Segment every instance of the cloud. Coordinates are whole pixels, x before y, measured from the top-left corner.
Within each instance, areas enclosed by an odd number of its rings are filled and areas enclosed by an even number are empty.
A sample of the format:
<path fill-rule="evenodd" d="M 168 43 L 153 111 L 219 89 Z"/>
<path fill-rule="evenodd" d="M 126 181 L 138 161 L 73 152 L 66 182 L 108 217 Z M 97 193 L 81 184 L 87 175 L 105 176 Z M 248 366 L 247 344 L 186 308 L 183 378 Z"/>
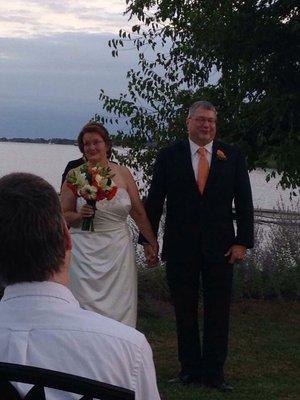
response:
<path fill-rule="evenodd" d="M 74 127 L 78 128 L 96 113 L 103 113 L 98 100 L 100 89 L 105 89 L 110 95 L 117 96 L 122 90 L 126 90 L 126 72 L 133 66 L 136 59 L 136 53 L 128 51 L 121 53 L 118 59 L 112 58 L 107 42 L 118 33 L 121 28 L 125 29 L 132 25 L 133 21 L 129 23 L 123 15 L 126 7 L 126 0 L 9 0 L 0 0 L 0 136 L 15 137 L 74 137 Z"/>
<path fill-rule="evenodd" d="M 110 94 L 116 96 L 127 87 L 126 73 L 135 63 L 136 53 L 128 51 L 121 54 L 118 59 L 112 58 L 107 42 L 113 35 L 67 33 L 42 37 L 24 39 L 20 38 L 0 38 L 0 88 L 1 92 L 0 103 L 0 137 L 74 137 L 74 131 L 77 133 L 81 125 L 88 120 L 96 113 L 103 113 L 98 99 L 101 87 Z"/>
<path fill-rule="evenodd" d="M 26 22 L 34 23 L 35 20 L 31 17 L 30 12 L 27 10 L 18 10 L 20 11 L 15 13 L 11 13 L 8 15 L 0 15 L 0 22 L 2 22 L 2 23 L 14 21 L 16 23 L 21 23 L 19 24 L 28 23 Z"/>
<path fill-rule="evenodd" d="M 92 2 L 85 0 L 65 0 L 57 1 L 23 0 L 13 0 L 9 2 L 0 0 L 0 19 L 2 23 L 0 26 L 0 37 L 24 37 L 44 35 L 51 35 L 57 33 L 73 32 L 96 33 L 117 33 L 120 28 L 129 28 L 128 18 L 123 16 L 126 7 L 125 0 L 95 0 Z"/>

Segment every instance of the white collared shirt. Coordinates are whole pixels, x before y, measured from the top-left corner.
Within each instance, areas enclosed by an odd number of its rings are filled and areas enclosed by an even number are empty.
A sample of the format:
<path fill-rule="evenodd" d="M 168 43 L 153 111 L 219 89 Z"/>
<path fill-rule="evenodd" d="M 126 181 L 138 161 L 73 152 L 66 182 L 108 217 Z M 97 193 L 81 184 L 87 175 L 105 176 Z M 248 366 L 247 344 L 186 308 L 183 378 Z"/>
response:
<path fill-rule="evenodd" d="M 127 388 L 135 391 L 136 400 L 159 400 L 151 348 L 143 334 L 123 324 L 90 311 L 83 310 L 67 287 L 53 282 L 33 282 L 10 285 L 6 288 L 0 304 L 0 361 L 40 367 L 77 375 Z M 82 396 L 68 394 L 52 389 L 47 389 L 47 400 L 77 399 Z M 16 384 L 23 395 L 30 389 L 31 385 Z"/>
<path fill-rule="evenodd" d="M 196 181 L 197 181 L 198 174 L 198 170 L 199 158 L 198 149 L 201 147 L 198 145 L 189 138 L 188 138 L 190 146 L 191 158 L 193 168 Z M 203 147 L 206 149 L 206 156 L 210 167 L 211 163 L 212 156 L 212 152 L 213 140 Z"/>

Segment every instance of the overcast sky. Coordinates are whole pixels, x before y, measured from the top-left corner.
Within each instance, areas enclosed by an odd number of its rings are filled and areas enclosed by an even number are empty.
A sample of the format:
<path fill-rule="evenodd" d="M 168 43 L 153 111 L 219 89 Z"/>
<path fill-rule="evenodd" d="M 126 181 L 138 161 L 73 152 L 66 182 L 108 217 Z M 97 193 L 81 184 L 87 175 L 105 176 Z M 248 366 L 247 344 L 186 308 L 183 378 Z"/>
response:
<path fill-rule="evenodd" d="M 98 100 L 100 89 L 104 88 L 110 95 L 116 95 L 126 88 L 126 71 L 135 65 L 136 55 L 135 51 L 124 51 L 118 59 L 111 57 L 111 51 L 107 45 L 107 41 L 118 34 L 119 29 L 131 26 L 126 17 L 122 15 L 126 8 L 126 0 L 8 0 L 0 0 L 0 137 L 59 137 L 72 138 L 76 137 L 82 125 L 96 113 L 101 113 L 100 104 Z"/>

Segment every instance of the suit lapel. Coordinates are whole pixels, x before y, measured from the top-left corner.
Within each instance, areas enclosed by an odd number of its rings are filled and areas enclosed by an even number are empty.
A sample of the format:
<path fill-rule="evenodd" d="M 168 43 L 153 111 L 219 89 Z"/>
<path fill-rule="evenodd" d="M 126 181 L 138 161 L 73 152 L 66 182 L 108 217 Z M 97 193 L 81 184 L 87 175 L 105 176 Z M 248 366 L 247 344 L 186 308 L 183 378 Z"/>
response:
<path fill-rule="evenodd" d="M 180 164 L 183 169 L 184 169 L 184 173 L 189 181 L 190 181 L 196 184 L 194 172 L 192 164 L 190 147 L 189 142 L 190 141 L 186 140 L 182 142 L 182 156 L 183 160 L 181 164 Z"/>
<path fill-rule="evenodd" d="M 212 151 L 212 155 L 210 168 L 208 177 L 205 188 L 204 193 L 214 181 L 216 176 L 217 164 L 218 159 L 216 154 L 218 149 L 218 143 L 217 141 L 213 141 Z"/>
<path fill-rule="evenodd" d="M 222 164 L 224 162 L 219 160 L 217 155 L 217 151 L 220 150 L 223 152 L 222 148 L 222 144 L 219 141 L 215 140 L 213 141 L 212 152 L 212 156 L 210 168 L 208 177 L 204 191 L 204 196 L 207 191 L 208 191 L 215 185 L 220 175 L 219 173 L 220 171 L 220 167 Z"/>
<path fill-rule="evenodd" d="M 182 142 L 182 154 L 184 161 L 183 160 L 182 164 L 184 167 L 184 174 L 186 175 L 188 182 L 188 187 L 192 189 L 190 190 L 196 194 L 196 195 L 201 197 L 202 195 L 198 188 L 197 181 L 196 181 L 194 172 L 192 164 L 191 153 L 190 145 L 188 139 Z"/>

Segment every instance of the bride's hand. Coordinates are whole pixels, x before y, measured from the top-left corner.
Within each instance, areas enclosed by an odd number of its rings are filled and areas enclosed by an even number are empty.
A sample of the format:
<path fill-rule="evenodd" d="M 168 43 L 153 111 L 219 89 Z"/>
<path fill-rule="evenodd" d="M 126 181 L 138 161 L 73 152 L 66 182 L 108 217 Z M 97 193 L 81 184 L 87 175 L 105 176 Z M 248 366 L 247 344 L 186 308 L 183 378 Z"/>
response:
<path fill-rule="evenodd" d="M 148 267 L 152 268 L 157 266 L 159 262 L 158 255 L 158 253 L 159 247 L 157 242 L 150 244 L 146 244 L 143 246 L 146 260 Z"/>
<path fill-rule="evenodd" d="M 79 210 L 79 214 L 80 214 L 82 218 L 86 218 L 91 217 L 94 215 L 94 211 L 93 207 L 87 204 L 84 204 Z"/>

